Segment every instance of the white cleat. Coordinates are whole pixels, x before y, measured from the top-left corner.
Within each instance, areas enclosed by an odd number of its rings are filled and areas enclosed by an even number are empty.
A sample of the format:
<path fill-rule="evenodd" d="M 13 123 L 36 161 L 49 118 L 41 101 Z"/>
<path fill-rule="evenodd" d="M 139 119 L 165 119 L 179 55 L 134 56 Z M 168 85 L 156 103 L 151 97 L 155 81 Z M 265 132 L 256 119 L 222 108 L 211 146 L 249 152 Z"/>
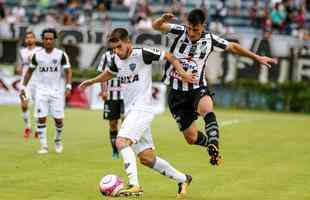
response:
<path fill-rule="evenodd" d="M 48 147 L 42 147 L 36 152 L 39 154 L 47 154 L 48 152 Z"/>
<path fill-rule="evenodd" d="M 55 149 L 56 153 L 60 154 L 61 152 L 62 154 L 63 148 L 61 141 L 57 141 L 56 143 L 55 141 Z"/>

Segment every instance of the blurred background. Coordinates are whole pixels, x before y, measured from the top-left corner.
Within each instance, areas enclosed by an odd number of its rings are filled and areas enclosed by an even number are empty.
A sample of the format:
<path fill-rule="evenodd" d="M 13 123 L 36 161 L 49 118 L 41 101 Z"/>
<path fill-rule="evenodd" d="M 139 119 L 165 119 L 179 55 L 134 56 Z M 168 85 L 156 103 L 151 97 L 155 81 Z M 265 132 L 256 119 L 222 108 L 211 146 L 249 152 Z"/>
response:
<path fill-rule="evenodd" d="M 177 23 L 184 23 L 188 12 L 194 8 L 202 8 L 208 17 L 205 29 L 230 41 L 235 41 L 259 54 L 278 58 L 278 64 L 268 70 L 249 59 L 224 52 L 211 55 L 207 67 L 208 82 L 216 94 L 216 105 L 222 107 L 230 107 L 277 111 L 282 112 L 310 112 L 310 0 L 161 0 L 18 0 L 0 0 L 0 104 L 17 104 L 19 100 L 17 95 L 20 77 L 15 72 L 18 50 L 23 44 L 24 33 L 29 30 L 34 31 L 40 44 L 40 33 L 44 28 L 55 27 L 59 33 L 58 46 L 65 49 L 69 56 L 73 71 L 74 86 L 71 97 L 67 100 L 67 105 L 73 107 L 102 108 L 102 102 L 98 96 L 99 87 L 92 88 L 84 94 L 76 87 L 80 81 L 96 75 L 96 68 L 102 55 L 106 49 L 106 36 L 114 27 L 126 27 L 130 32 L 134 44 L 140 46 L 152 46 L 167 49 L 172 38 L 152 30 L 152 20 L 160 16 L 165 12 L 173 12 L 178 18 Z M 154 89 L 154 98 L 161 101 L 164 106 L 165 87 L 159 83 Z M 154 63 L 153 82 L 160 82 L 162 63 Z"/>

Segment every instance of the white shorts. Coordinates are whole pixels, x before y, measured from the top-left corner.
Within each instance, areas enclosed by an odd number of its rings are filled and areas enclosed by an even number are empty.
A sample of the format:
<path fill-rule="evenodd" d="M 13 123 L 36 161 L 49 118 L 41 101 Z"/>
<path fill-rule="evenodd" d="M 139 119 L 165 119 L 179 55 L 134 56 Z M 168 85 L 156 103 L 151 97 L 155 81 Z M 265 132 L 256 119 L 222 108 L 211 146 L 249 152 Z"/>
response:
<path fill-rule="evenodd" d="M 54 93 L 53 95 L 52 93 L 50 94 L 40 93 L 37 89 L 35 100 L 35 117 L 38 118 L 46 117 L 50 114 L 53 118 L 62 119 L 64 118 L 64 113 L 65 101 L 64 94 Z"/>
<path fill-rule="evenodd" d="M 135 153 L 138 154 L 146 149 L 150 149 L 148 148 L 155 149 L 152 137 L 150 125 L 154 117 L 154 114 L 150 112 L 140 111 L 136 110 L 132 110 L 128 112 L 128 113 L 125 117 L 124 121 L 122 123 L 120 130 L 118 134 L 118 137 L 128 138 L 129 139 L 134 143 L 132 147 Z"/>

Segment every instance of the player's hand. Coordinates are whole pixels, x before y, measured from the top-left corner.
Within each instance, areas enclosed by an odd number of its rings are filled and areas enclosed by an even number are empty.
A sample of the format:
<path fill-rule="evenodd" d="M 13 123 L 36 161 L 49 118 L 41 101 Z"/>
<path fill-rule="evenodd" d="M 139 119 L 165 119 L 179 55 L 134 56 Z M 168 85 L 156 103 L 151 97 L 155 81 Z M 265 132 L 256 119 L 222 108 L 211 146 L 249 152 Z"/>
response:
<path fill-rule="evenodd" d="M 26 101 L 27 100 L 26 91 L 26 87 L 23 85 L 21 85 L 19 97 L 20 97 L 21 101 Z"/>
<path fill-rule="evenodd" d="M 82 82 L 79 86 L 79 88 L 81 88 L 83 90 L 87 88 L 88 87 L 93 84 L 93 83 L 91 79 L 87 80 L 86 80 Z"/>
<path fill-rule="evenodd" d="M 65 93 L 65 97 L 69 97 L 70 93 L 71 95 L 71 91 L 72 90 L 66 89 Z"/>
<path fill-rule="evenodd" d="M 171 13 L 165 13 L 161 16 L 162 18 L 165 22 L 168 22 L 172 20 L 176 20 L 177 19 L 176 16 Z"/>
<path fill-rule="evenodd" d="M 100 94 L 102 100 L 105 101 L 107 100 L 108 94 L 108 93 L 104 91 L 103 90 Z"/>
<path fill-rule="evenodd" d="M 271 64 L 276 64 L 278 63 L 277 59 L 272 58 L 264 56 L 259 56 L 258 61 L 260 63 L 268 67 L 269 68 L 271 68 Z"/>
<path fill-rule="evenodd" d="M 198 80 L 196 75 L 190 72 L 187 72 L 185 73 L 181 75 L 180 75 L 183 81 L 190 83 L 196 84 L 197 82 L 198 84 Z"/>

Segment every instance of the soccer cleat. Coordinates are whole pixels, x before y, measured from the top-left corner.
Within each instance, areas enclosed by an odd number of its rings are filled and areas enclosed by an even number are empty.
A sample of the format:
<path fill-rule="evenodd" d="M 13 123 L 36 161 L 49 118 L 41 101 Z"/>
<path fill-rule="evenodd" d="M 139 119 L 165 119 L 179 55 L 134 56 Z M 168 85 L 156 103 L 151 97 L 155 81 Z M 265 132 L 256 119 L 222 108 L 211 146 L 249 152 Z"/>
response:
<path fill-rule="evenodd" d="M 182 183 L 178 183 L 178 189 L 177 193 L 176 198 L 182 198 L 186 195 L 188 187 L 192 181 L 192 177 L 191 176 L 186 174 L 186 181 Z"/>
<path fill-rule="evenodd" d="M 113 151 L 112 154 L 112 160 L 116 160 L 119 159 L 119 153 L 116 151 L 117 152 Z"/>
<path fill-rule="evenodd" d="M 55 149 L 56 153 L 60 154 L 61 152 L 62 154 L 63 148 L 61 141 L 55 141 Z"/>
<path fill-rule="evenodd" d="M 222 162 L 222 158 L 219 154 L 219 151 L 217 146 L 213 144 L 209 144 L 208 147 L 208 151 L 210 158 L 210 164 L 213 165 L 220 165 Z"/>
<path fill-rule="evenodd" d="M 41 154 L 47 154 L 48 152 L 48 147 L 47 146 L 45 147 L 46 146 L 42 147 L 38 150 L 38 152 L 36 153 Z"/>
<path fill-rule="evenodd" d="M 25 139 L 28 139 L 31 134 L 31 132 L 32 132 L 30 128 L 25 128 L 24 131 L 24 135 L 23 135 Z"/>
<path fill-rule="evenodd" d="M 117 196 L 123 197 L 123 196 L 127 197 L 128 196 L 139 196 L 143 195 L 143 189 L 139 186 L 128 185 L 128 188 L 126 189 L 122 189 L 118 192 Z"/>

